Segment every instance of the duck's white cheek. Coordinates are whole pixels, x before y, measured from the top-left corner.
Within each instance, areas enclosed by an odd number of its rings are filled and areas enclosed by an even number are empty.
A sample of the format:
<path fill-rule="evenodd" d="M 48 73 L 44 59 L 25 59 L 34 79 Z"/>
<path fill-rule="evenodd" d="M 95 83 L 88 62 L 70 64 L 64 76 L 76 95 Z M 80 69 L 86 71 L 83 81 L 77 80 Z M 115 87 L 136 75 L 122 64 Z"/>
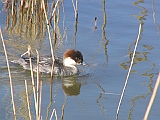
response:
<path fill-rule="evenodd" d="M 63 63 L 65 66 L 76 65 L 76 62 L 72 59 L 69 57 L 64 59 L 64 63 Z"/>

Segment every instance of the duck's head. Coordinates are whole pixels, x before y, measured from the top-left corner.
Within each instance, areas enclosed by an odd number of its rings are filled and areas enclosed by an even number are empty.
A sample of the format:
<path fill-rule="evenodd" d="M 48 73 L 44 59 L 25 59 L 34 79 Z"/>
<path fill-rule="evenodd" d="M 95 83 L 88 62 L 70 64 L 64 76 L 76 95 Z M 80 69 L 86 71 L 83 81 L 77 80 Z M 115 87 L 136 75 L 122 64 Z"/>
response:
<path fill-rule="evenodd" d="M 64 54 L 63 58 L 63 62 L 64 66 L 73 67 L 76 65 L 78 65 L 82 64 L 82 66 L 84 62 L 83 61 L 83 56 L 81 52 L 73 49 L 71 49 L 67 50 Z"/>

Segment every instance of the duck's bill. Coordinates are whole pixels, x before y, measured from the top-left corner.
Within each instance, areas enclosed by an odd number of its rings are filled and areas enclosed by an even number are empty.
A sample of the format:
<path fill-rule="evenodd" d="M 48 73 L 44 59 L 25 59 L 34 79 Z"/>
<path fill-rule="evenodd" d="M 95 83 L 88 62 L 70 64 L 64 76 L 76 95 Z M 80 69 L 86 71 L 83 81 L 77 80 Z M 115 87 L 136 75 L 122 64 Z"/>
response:
<path fill-rule="evenodd" d="M 82 61 L 84 62 L 78 64 L 78 65 L 82 65 L 89 66 L 86 62 Z"/>

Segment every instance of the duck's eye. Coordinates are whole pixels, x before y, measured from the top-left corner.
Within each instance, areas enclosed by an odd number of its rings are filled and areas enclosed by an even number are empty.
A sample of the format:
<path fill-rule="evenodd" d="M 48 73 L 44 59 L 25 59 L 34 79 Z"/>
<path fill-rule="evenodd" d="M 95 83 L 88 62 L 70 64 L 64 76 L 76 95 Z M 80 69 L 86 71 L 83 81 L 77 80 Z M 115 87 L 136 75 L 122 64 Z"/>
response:
<path fill-rule="evenodd" d="M 75 60 L 78 60 L 78 57 L 75 57 Z"/>
<path fill-rule="evenodd" d="M 76 62 L 79 62 L 77 63 L 81 62 L 81 59 L 77 57 L 75 58 Z"/>

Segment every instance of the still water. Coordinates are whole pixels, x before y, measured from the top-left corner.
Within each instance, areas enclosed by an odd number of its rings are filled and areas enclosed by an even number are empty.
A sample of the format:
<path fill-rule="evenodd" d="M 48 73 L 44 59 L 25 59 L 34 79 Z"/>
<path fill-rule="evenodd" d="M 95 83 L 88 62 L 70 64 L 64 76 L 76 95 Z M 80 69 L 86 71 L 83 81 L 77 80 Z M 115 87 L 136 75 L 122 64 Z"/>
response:
<path fill-rule="evenodd" d="M 58 119 L 61 119 L 62 109 L 63 108 L 65 120 L 98 120 L 114 120 L 116 117 L 116 111 L 131 60 L 130 56 L 133 52 L 135 44 L 138 34 L 139 24 L 142 24 L 140 38 L 137 49 L 133 67 L 128 82 L 119 112 L 119 120 L 142 120 L 145 112 L 156 80 L 158 75 L 160 62 L 160 47 L 160 26 L 160 8 L 159 10 L 160 0 L 145 1 L 141 0 L 137 1 L 131 0 L 123 1 L 101 0 L 84 0 L 82 1 L 78 1 L 78 22 L 77 31 L 75 31 L 75 15 L 73 6 L 71 1 L 66 1 L 60 4 L 60 17 L 57 29 L 58 33 L 55 53 L 62 56 L 64 51 L 69 48 L 75 48 L 79 50 L 83 53 L 84 59 L 89 66 L 82 75 L 64 78 L 58 77 L 54 77 L 52 83 L 50 81 L 50 75 L 42 74 L 40 79 L 43 81 L 42 90 L 42 119 L 49 119 L 52 111 L 55 107 L 58 115 Z M 8 56 L 10 61 L 19 58 L 21 54 L 27 50 L 27 46 L 31 45 L 32 49 L 37 49 L 41 55 L 51 55 L 48 35 L 46 27 L 36 26 L 25 26 L 25 20 L 22 21 L 24 26 L 20 27 L 20 16 L 14 25 L 13 18 L 9 18 L 6 6 L 1 1 L 0 23 L 7 49 Z M 29 86 L 29 94 L 31 102 L 31 109 L 33 117 L 35 118 L 35 113 L 32 88 L 31 87 L 31 81 L 30 72 L 25 70 L 21 66 L 10 64 L 14 88 L 14 92 L 16 107 L 17 119 L 29 119 L 28 116 L 25 92 L 24 80 L 28 80 Z M 0 119 L 13 119 L 13 113 L 11 101 L 10 88 L 7 68 L 3 49 L 2 42 L 0 42 L 0 91 L 0 98 L 1 102 L 0 111 Z M 148 119 L 151 120 L 156 120 L 160 119 L 160 103 L 159 105 L 160 97 L 159 95 L 160 91 L 159 89 Z M 40 31 L 43 30 L 43 34 L 35 32 L 34 27 Z M 10 21 L 8 25 L 8 20 Z"/>

